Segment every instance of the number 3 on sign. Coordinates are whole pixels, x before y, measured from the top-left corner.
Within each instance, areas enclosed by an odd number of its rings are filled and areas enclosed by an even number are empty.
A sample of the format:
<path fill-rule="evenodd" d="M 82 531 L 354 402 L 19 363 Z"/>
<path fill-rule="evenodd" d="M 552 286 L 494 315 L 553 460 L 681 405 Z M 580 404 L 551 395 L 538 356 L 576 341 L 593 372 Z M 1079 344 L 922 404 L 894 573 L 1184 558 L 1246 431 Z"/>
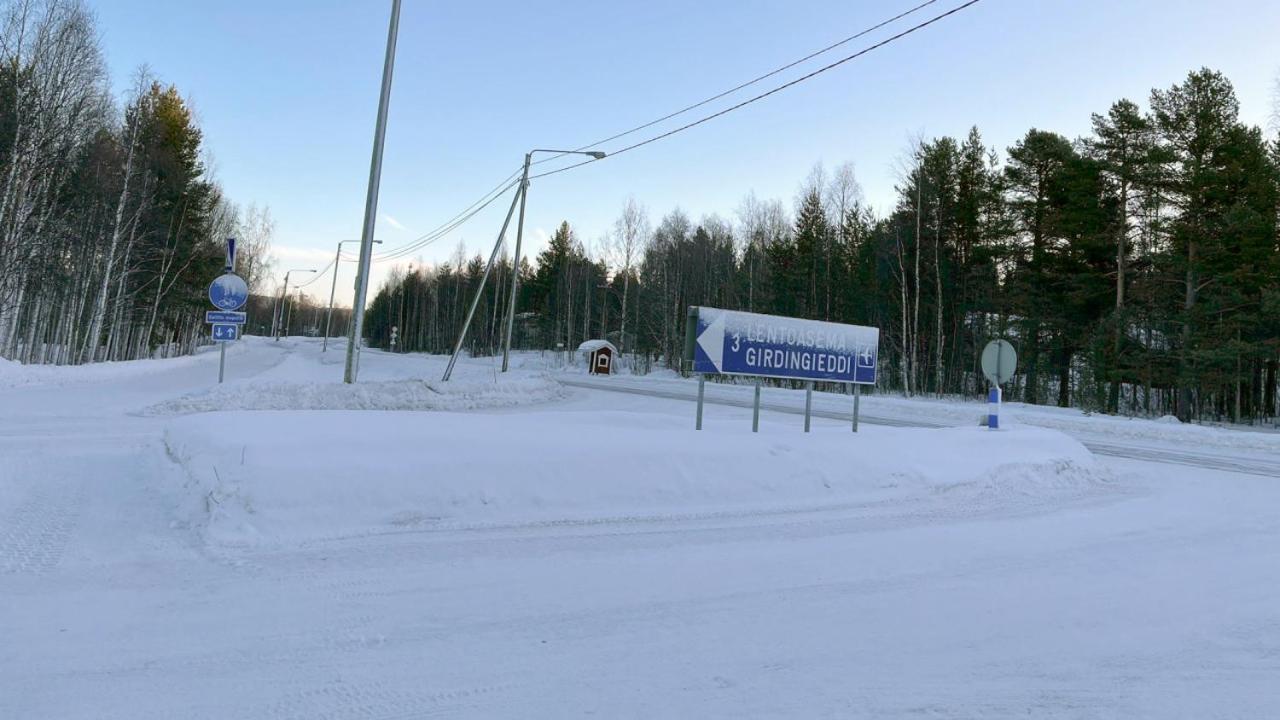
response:
<path fill-rule="evenodd" d="M 736 332 L 733 336 L 733 342 L 732 351 L 736 353 L 740 351 L 740 334 Z"/>

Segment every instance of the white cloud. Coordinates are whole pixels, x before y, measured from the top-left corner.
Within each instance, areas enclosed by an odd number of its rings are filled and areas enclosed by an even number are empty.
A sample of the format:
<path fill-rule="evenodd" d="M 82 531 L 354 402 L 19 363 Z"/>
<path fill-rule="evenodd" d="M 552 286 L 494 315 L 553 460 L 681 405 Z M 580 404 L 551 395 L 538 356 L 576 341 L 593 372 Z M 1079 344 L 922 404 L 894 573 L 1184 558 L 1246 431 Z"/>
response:
<path fill-rule="evenodd" d="M 407 228 L 395 218 L 389 214 L 383 213 L 381 218 L 395 229 L 403 231 L 407 231 Z"/>

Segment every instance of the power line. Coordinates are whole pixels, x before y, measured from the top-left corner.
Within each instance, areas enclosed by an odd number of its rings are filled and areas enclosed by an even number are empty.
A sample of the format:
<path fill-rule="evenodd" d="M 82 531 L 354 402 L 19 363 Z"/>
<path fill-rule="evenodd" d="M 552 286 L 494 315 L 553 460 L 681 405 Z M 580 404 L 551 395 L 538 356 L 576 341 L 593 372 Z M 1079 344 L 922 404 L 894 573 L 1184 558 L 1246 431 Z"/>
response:
<path fill-rule="evenodd" d="M 939 1 L 927 0 L 890 18 L 838 41 L 796 60 L 715 95 L 661 117 L 603 139 L 596 141 L 575 149 L 577 152 L 598 146 L 638 132 L 730 95 L 826 53 L 895 22 Z M 562 153 L 530 163 L 536 165 L 562 158 L 568 153 Z"/>
<path fill-rule="evenodd" d="M 611 152 L 604 159 L 611 158 L 682 132 L 739 109 L 840 66 L 940 21 L 982 1 L 980 0 L 969 0 L 964 3 L 914 26 L 800 77 L 766 91 L 722 110 L 658 135 Z M 534 175 L 530 179 L 545 177 L 577 168 L 590 163 L 600 162 L 596 159 L 591 159 Z"/>
<path fill-rule="evenodd" d="M 335 262 L 331 259 L 328 264 L 314 275 L 311 279 L 304 283 L 298 283 L 293 286 L 297 289 L 304 288 L 318 281 L 320 278 L 325 276 L 330 268 L 335 266 Z"/>
<path fill-rule="evenodd" d="M 447 235 L 467 222 L 473 217 L 505 194 L 505 191 L 519 184 L 519 180 L 515 180 L 502 189 L 502 194 L 494 195 L 470 212 L 446 226 L 442 227 L 432 234 L 423 237 L 419 241 L 377 258 L 375 262 L 383 262 L 402 258 L 407 256 L 416 250 L 426 246 Z"/>
<path fill-rule="evenodd" d="M 519 182 L 516 178 L 521 172 L 523 168 L 518 168 L 505 178 L 496 186 L 473 203 L 438 227 L 403 246 L 386 251 L 373 257 L 375 263 L 401 258 L 431 243 L 462 225 L 500 197 L 508 190 Z"/>
<path fill-rule="evenodd" d="M 729 107 L 679 127 L 609 153 L 608 157 L 619 155 L 669 137 L 751 104 L 837 67 L 935 23 L 975 4 L 981 0 L 970 0 L 963 4 L 854 53 L 788 82 Z M 939 1 L 927 0 L 884 21 L 829 45 L 806 56 L 703 100 L 654 120 L 579 148 L 583 150 L 633 134 L 742 90 L 895 22 Z M 518 168 L 470 205 L 436 228 L 405 245 L 373 256 L 373 263 L 387 262 L 403 258 L 451 233 L 482 211 L 513 187 L 519 184 L 518 176 L 522 170 Z M 591 159 L 530 176 L 530 180 L 556 174 L 598 161 Z M 565 156 L 561 153 L 532 163 L 539 164 Z"/>

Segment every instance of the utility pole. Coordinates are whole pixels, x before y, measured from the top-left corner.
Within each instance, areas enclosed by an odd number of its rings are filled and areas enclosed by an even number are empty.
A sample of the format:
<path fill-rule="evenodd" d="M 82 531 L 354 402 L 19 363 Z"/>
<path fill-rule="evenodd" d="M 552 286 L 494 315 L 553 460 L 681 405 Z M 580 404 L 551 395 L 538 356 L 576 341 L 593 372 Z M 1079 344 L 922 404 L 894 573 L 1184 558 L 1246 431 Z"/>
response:
<path fill-rule="evenodd" d="M 277 343 L 281 338 L 281 327 L 283 323 L 284 313 L 284 305 L 290 271 L 286 275 L 281 287 L 280 296 L 277 302 L 276 324 L 274 336 Z"/>
<path fill-rule="evenodd" d="M 274 337 L 276 336 L 277 332 L 279 317 L 279 300 L 277 299 L 274 304 L 271 323 L 270 334 Z"/>
<path fill-rule="evenodd" d="M 289 279 L 292 272 L 304 272 L 313 273 L 318 272 L 314 269 L 292 269 L 287 271 L 282 285 L 278 302 L 277 318 L 275 338 L 278 342 L 282 332 L 287 334 L 287 329 L 282 329 L 283 325 L 285 309 L 286 297 Z"/>
<path fill-rule="evenodd" d="M 346 243 L 351 242 L 359 242 L 354 240 L 345 240 L 338 243 L 334 264 L 334 274 L 331 286 L 331 290 L 326 317 L 325 328 L 325 334 L 322 344 L 322 352 L 327 352 L 327 341 L 329 337 L 336 290 L 336 283 L 341 256 L 341 246 Z M 381 244 L 382 240 L 372 240 L 376 244 Z"/>
<path fill-rule="evenodd" d="M 398 325 L 393 327 L 393 352 L 394 350 L 394 338 L 396 329 L 405 325 L 405 304 L 408 288 L 407 277 L 413 273 L 413 266 L 410 264 L 408 273 L 404 282 L 401 283 L 400 291 L 399 315 Z M 403 348 L 403 343 L 400 344 Z"/>
<path fill-rule="evenodd" d="M 352 317 L 349 335 L 344 376 L 344 383 L 354 383 L 358 375 L 359 353 L 372 252 L 386 125 L 394 65 L 401 1 L 392 0 L 392 6 L 382 80 L 362 232 L 359 262 L 352 308 Z"/>
<path fill-rule="evenodd" d="M 529 171 L 531 160 L 532 152 L 528 152 L 525 157 L 520 188 L 520 205 L 514 254 L 513 271 L 506 326 L 504 335 L 501 371 L 505 373 L 509 368 L 509 358 L 516 308 L 516 299 L 518 294 L 521 258 L 522 233 L 524 224 Z"/>
<path fill-rule="evenodd" d="M 507 372 L 509 368 L 509 357 L 517 302 L 521 257 L 521 247 L 531 160 L 532 154 L 541 152 L 562 155 L 588 155 L 597 161 L 607 156 L 602 151 L 572 151 L 535 149 L 526 153 L 520 187 L 520 208 L 514 255 L 513 274 L 503 346 L 502 372 Z"/>

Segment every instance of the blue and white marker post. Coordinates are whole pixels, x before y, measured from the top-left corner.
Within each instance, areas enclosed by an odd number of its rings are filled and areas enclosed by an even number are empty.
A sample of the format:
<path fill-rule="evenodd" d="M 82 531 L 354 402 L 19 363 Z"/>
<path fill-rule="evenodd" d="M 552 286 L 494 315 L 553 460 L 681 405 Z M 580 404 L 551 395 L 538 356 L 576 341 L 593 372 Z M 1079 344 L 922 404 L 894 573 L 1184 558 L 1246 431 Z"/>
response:
<path fill-rule="evenodd" d="M 246 322 L 246 313 L 237 311 L 248 301 L 248 287 L 246 282 L 234 273 L 236 254 L 236 238 L 228 238 L 227 243 L 224 273 L 212 282 L 207 295 L 217 311 L 206 311 L 206 322 L 212 325 L 211 338 L 220 345 L 220 353 L 218 383 L 223 383 L 225 372 L 226 343 L 237 340 L 239 336 L 239 327 Z"/>
<path fill-rule="evenodd" d="M 692 361 L 691 370 L 696 373 L 750 376 L 756 378 L 753 402 L 753 432 L 758 431 L 761 388 L 759 378 L 772 377 L 806 381 L 805 431 L 810 429 L 812 388 L 815 381 L 848 383 L 854 386 L 853 431 L 857 431 L 859 390 L 861 385 L 876 384 L 879 328 L 875 328 L 711 308 L 689 308 L 685 356 Z"/>
<path fill-rule="evenodd" d="M 1002 395 L 1001 385 L 1011 379 L 1016 371 L 1017 355 L 1012 345 L 1007 340 L 993 340 L 984 348 L 981 358 L 981 366 L 984 374 L 991 383 L 988 398 L 987 426 L 992 430 L 999 430 L 999 418 Z"/>

